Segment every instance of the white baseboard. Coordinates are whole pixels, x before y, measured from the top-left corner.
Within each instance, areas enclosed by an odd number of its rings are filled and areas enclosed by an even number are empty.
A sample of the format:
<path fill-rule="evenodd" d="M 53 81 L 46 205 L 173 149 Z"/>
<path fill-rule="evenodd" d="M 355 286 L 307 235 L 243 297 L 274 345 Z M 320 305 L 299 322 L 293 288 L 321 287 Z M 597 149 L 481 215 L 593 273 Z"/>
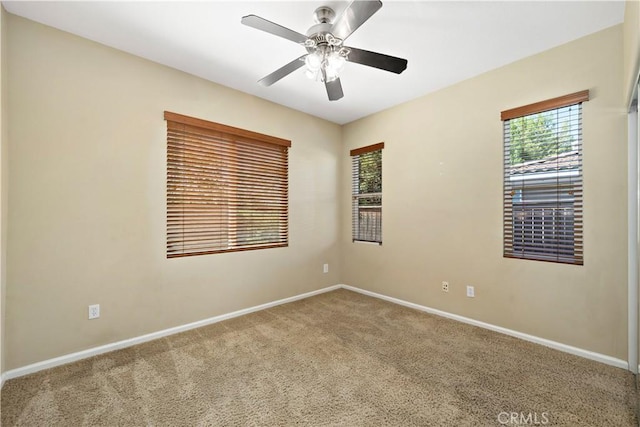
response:
<path fill-rule="evenodd" d="M 340 287 L 349 290 L 411 308 L 425 312 L 476 326 L 511 336 L 542 345 L 561 351 L 603 363 L 609 365 L 625 369 L 629 368 L 628 362 L 621 359 L 579 348 L 520 332 L 480 321 L 428 307 L 358 288 L 346 285 L 340 285 Z"/>
<path fill-rule="evenodd" d="M 627 361 L 523 333 L 458 315 L 439 310 L 347 285 L 339 284 L 333 286 L 252 307 L 144 335 L 100 346 L 50 359 L 7 371 L 0 376 L 0 389 L 6 380 L 8 380 L 76 361 L 171 335 L 244 315 L 342 288 L 421 311 L 491 330 L 589 359 L 624 369 L 628 369 Z"/>
<path fill-rule="evenodd" d="M 341 288 L 341 284 L 332 286 L 283 299 L 236 311 L 183 325 L 124 340 L 57 357 L 18 368 L 10 370 L 2 374 L 2 382 L 54 367 L 124 348 L 193 329 L 244 315 L 317 295 L 323 293 L 332 291 Z"/>

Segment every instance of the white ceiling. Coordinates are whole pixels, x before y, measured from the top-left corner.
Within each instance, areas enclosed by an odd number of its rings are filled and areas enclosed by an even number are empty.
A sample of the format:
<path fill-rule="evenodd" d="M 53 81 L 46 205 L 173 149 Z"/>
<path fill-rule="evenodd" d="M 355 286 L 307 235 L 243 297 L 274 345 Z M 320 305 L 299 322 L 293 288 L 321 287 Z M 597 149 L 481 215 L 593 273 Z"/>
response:
<path fill-rule="evenodd" d="M 318 6 L 329 5 L 339 15 L 349 2 L 324 0 L 309 1 L 157 2 L 2 2 L 8 12 L 63 30 L 247 93 L 341 124 L 346 123 L 423 95 L 487 71 L 622 22 L 624 13 L 624 1 L 536 1 L 530 2 L 462 1 L 384 1 L 384 6 L 349 38 L 347 45 L 408 59 L 408 69 L 399 75 L 348 62 L 340 76 L 345 97 L 330 103 L 322 83 L 308 80 L 302 68 L 266 89 L 256 81 L 304 53 L 304 48 L 289 41 L 240 24 L 241 16 L 254 14 L 304 34 L 313 23 L 313 12 Z"/>

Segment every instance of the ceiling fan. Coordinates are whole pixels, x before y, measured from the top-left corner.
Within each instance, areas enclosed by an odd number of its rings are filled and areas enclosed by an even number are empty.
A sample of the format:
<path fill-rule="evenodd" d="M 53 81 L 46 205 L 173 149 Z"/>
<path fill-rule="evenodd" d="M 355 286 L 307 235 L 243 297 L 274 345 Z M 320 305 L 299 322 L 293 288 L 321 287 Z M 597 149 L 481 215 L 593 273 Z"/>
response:
<path fill-rule="evenodd" d="M 344 65 L 346 61 L 360 64 L 399 74 L 407 68 L 407 60 L 400 58 L 347 46 L 342 43 L 358 28 L 382 7 L 382 1 L 355 0 L 351 2 L 340 16 L 336 20 L 334 10 L 326 6 L 322 6 L 316 9 L 314 13 L 315 24 L 304 35 L 255 15 L 244 16 L 241 20 L 242 24 L 252 27 L 295 42 L 306 48 L 307 54 L 301 56 L 258 81 L 262 86 L 270 86 L 289 74 L 306 65 L 306 73 L 309 78 L 324 82 L 329 100 L 334 101 L 343 97 L 342 86 L 338 74 Z"/>

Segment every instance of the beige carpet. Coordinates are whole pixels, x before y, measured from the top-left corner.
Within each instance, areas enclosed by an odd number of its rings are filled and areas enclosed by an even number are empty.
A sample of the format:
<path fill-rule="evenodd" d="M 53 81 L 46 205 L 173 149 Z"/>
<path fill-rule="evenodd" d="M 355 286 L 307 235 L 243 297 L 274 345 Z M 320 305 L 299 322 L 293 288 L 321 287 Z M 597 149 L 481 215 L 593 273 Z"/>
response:
<path fill-rule="evenodd" d="M 626 371 L 536 345 L 507 336 L 413 310 L 344 290 L 332 292 L 24 377 L 8 381 L 1 392 L 2 426 L 198 426 L 223 425 L 469 426 L 514 425 L 510 413 L 515 413 L 520 424 L 583 426 L 636 426 L 634 377 Z"/>

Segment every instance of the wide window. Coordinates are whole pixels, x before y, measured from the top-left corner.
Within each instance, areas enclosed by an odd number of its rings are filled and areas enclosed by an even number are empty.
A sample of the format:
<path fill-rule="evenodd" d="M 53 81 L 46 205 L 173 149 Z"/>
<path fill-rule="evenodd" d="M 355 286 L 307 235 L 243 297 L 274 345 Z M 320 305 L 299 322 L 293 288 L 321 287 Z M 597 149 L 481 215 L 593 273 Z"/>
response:
<path fill-rule="evenodd" d="M 169 112 L 164 112 L 167 126 L 167 258 L 175 257 L 288 246 L 288 149 L 291 145 L 290 141 L 274 137 Z"/>
<path fill-rule="evenodd" d="M 589 100 L 589 91 L 584 91 L 502 112 L 501 116 L 504 123 L 504 257 L 551 261 L 583 265 L 582 214 L 582 102 Z"/>
<path fill-rule="evenodd" d="M 381 143 L 351 150 L 352 162 L 352 235 L 353 241 L 360 241 L 382 243 L 382 151 L 385 143 Z"/>

